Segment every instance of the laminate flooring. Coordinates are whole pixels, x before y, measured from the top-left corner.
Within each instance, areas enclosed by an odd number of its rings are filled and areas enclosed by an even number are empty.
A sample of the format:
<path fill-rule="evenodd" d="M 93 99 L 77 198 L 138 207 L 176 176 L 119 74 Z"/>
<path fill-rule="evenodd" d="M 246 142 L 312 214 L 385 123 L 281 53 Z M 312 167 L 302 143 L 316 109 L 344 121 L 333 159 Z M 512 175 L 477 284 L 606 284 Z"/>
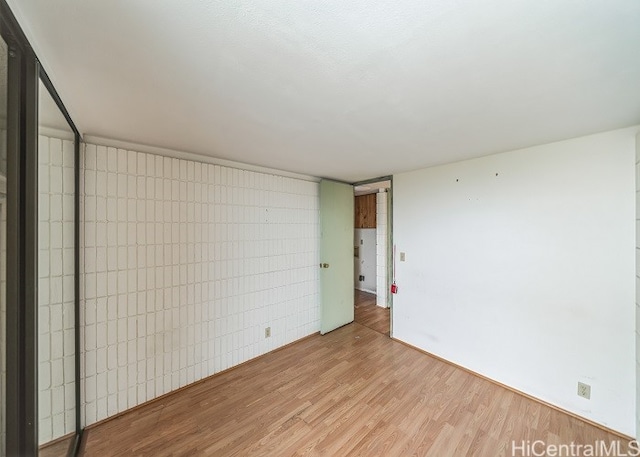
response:
<path fill-rule="evenodd" d="M 541 440 L 548 444 L 590 444 L 599 439 L 609 443 L 619 439 L 615 435 L 408 347 L 358 323 L 352 323 L 323 336 L 317 334 L 135 409 L 87 430 L 83 447 L 84 456 L 356 456 L 522 456 L 511 447 Z"/>
<path fill-rule="evenodd" d="M 377 306 L 377 298 L 375 294 L 361 291 L 356 289 L 354 292 L 354 299 L 355 307 L 354 312 L 355 322 L 365 326 L 385 335 L 389 336 L 390 332 L 390 309 Z"/>
<path fill-rule="evenodd" d="M 68 455 L 70 447 L 74 444 L 75 435 L 70 435 L 70 436 L 57 440 L 51 443 L 46 444 L 40 447 L 38 453 L 38 457 L 65 457 Z"/>

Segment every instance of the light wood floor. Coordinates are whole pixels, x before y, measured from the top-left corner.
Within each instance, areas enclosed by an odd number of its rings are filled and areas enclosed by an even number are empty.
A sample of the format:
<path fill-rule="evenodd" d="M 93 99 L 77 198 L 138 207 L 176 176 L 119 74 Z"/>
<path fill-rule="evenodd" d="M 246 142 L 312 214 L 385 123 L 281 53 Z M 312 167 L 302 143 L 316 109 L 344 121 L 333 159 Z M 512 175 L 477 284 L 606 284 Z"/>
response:
<path fill-rule="evenodd" d="M 599 439 L 610 441 L 616 437 L 584 422 L 524 397 L 408 347 L 362 325 L 353 323 L 323 336 L 315 335 L 130 412 L 85 432 L 84 456 L 176 456 L 181 455 L 244 456 L 345 456 L 350 455 L 385 456 L 511 456 L 511 441 L 542 440 L 550 444 L 591 443 Z"/>
<path fill-rule="evenodd" d="M 70 447 L 74 444 L 75 440 L 75 434 L 70 434 L 69 436 L 44 445 L 39 447 L 38 457 L 67 457 Z"/>
<path fill-rule="evenodd" d="M 356 289 L 354 298 L 355 308 L 354 316 L 355 322 L 363 325 L 385 335 L 389 336 L 390 332 L 390 309 L 377 306 L 377 299 L 375 294 L 364 292 Z"/>

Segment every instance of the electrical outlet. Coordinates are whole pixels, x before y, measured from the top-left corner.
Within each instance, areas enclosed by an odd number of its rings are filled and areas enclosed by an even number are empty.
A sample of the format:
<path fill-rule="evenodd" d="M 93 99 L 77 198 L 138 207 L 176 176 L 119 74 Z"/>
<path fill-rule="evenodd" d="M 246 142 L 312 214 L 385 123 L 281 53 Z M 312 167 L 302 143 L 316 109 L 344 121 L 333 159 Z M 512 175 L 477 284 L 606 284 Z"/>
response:
<path fill-rule="evenodd" d="M 364 281 L 365 278 L 364 275 L 359 275 L 359 281 Z"/>
<path fill-rule="evenodd" d="M 265 338 L 269 338 L 271 335 L 271 329 L 270 327 L 266 327 L 265 330 Z"/>
<path fill-rule="evenodd" d="M 578 396 L 588 399 L 590 399 L 591 391 L 591 386 L 587 384 L 580 382 L 578 382 L 578 387 L 577 392 Z"/>
<path fill-rule="evenodd" d="M 405 261 L 405 252 L 400 252 L 400 261 L 403 262 Z"/>

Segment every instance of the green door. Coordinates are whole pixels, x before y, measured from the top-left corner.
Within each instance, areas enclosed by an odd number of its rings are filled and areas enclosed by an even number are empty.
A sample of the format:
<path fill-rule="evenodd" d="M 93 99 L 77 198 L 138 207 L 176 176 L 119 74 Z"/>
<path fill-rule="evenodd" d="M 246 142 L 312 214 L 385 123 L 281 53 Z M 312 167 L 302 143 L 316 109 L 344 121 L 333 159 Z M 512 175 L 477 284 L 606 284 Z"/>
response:
<path fill-rule="evenodd" d="M 321 231 L 320 254 L 321 314 L 321 335 L 354 321 L 354 288 L 353 255 L 354 217 L 354 200 L 353 189 L 351 185 L 331 181 L 323 180 L 320 183 L 320 219 Z"/>

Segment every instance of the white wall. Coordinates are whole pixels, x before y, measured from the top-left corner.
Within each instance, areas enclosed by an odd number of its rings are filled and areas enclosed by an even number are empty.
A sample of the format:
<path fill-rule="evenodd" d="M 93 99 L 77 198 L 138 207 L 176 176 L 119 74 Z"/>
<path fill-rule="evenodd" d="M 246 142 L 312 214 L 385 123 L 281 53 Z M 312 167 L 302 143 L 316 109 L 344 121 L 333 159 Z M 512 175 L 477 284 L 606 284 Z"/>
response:
<path fill-rule="evenodd" d="M 376 223 L 376 281 L 377 305 L 383 307 L 388 307 L 388 291 L 389 289 L 387 277 L 387 241 L 388 233 L 387 228 L 388 210 L 387 206 L 388 202 L 386 192 L 378 192 L 376 195 L 376 206 L 377 210 Z"/>
<path fill-rule="evenodd" d="M 85 426 L 255 357 L 319 330 L 318 256 L 318 183 L 88 144 L 83 159 L 83 268 L 82 285 L 84 422 Z M 271 338 L 265 339 L 266 326 L 271 326 Z"/>
<path fill-rule="evenodd" d="M 634 143 L 638 126 L 394 176 L 394 238 L 399 251 L 406 252 L 406 261 L 397 263 L 398 295 L 394 297 L 393 317 L 395 337 L 493 379 L 626 434 L 635 436 L 636 414 L 634 272 Z M 592 385 L 591 401 L 576 395 L 578 380 Z"/>
<path fill-rule="evenodd" d="M 354 257 L 354 273 L 355 287 L 360 290 L 376 294 L 376 228 L 356 228 L 354 235 L 354 245 L 359 247 L 359 257 Z M 359 280 L 359 275 L 364 275 L 364 281 Z"/>
<path fill-rule="evenodd" d="M 38 389 L 38 423 L 39 444 L 43 444 L 75 431 L 76 420 L 75 387 L 75 319 L 74 311 L 75 289 L 75 235 L 74 231 L 75 187 L 74 141 L 40 135 L 38 141 L 39 153 L 38 190 L 39 194 L 38 257 Z"/>

